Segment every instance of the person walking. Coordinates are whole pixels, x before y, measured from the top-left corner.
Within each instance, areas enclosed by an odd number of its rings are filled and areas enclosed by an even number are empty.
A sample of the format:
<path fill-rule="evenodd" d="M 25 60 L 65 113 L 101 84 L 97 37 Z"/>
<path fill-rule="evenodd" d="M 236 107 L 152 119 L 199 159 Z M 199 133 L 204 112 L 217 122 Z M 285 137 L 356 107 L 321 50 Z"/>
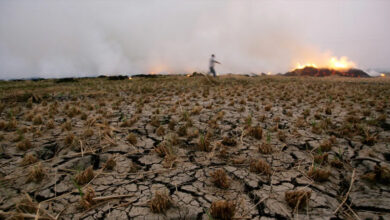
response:
<path fill-rule="evenodd" d="M 210 59 L 209 61 L 209 65 L 210 73 L 212 73 L 215 78 L 216 76 L 216 72 L 214 67 L 215 65 L 215 63 L 220 64 L 221 64 L 221 63 L 215 60 L 215 56 L 216 55 L 212 54 Z"/>

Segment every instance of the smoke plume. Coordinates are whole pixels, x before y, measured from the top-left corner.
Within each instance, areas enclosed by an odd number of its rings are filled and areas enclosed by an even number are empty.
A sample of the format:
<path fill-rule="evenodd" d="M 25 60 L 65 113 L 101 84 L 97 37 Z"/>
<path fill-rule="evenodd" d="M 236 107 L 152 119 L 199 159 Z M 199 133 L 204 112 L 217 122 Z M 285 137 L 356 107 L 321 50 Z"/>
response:
<path fill-rule="evenodd" d="M 185 73 L 195 71 L 207 72 L 208 58 L 212 53 L 216 54 L 216 59 L 223 64 L 217 67 L 218 73 L 237 73 L 284 72 L 292 68 L 296 62 L 322 62 L 332 55 L 348 57 L 365 67 L 376 66 L 385 68 L 389 59 L 389 32 L 383 25 L 389 17 L 384 9 L 390 5 L 387 1 L 373 2 L 374 6 L 367 1 L 318 1 L 277 1 L 193 0 L 108 1 L 76 0 L 37 0 L 31 1 L 5 0 L 0 2 L 0 78 L 5 79 L 15 78 L 36 77 L 93 76 L 101 74 L 173 73 Z M 364 22 L 351 27 L 352 23 L 351 17 L 361 13 L 365 15 Z M 362 35 L 349 39 L 357 30 Z M 377 16 L 372 21 L 369 17 L 371 14 Z M 365 54 L 357 53 L 365 48 Z M 381 28 L 371 27 L 373 23 Z M 354 22 L 360 18 L 354 16 Z M 377 55 L 379 59 L 372 59 Z M 354 48 L 358 46 L 360 50 Z"/>

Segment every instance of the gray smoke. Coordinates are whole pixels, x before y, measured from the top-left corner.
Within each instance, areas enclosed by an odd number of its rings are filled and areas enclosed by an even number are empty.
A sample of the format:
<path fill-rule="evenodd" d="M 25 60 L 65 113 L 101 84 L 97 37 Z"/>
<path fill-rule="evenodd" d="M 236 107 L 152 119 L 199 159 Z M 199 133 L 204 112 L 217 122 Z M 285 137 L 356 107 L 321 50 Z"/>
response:
<path fill-rule="evenodd" d="M 237 73 L 284 72 L 294 67 L 297 62 L 313 62 L 322 63 L 331 56 L 346 56 L 363 68 L 373 67 L 388 68 L 390 56 L 389 31 L 385 27 L 390 18 L 388 11 L 390 7 L 389 1 L 286 1 L 276 0 L 272 1 L 248 0 L 244 1 L 232 0 L 151 0 L 147 1 L 69 0 L 2 0 L 0 4 L 0 78 L 86 76 L 105 74 L 170 73 L 185 73 L 195 71 L 207 71 L 209 55 L 214 53 L 222 65 L 216 67 L 219 73 Z"/>

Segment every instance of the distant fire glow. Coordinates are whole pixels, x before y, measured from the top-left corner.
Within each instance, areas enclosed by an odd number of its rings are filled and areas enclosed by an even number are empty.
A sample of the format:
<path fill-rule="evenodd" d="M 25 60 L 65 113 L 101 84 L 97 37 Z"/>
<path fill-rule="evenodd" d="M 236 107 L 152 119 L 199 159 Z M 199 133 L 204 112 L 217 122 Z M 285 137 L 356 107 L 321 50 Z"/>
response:
<path fill-rule="evenodd" d="M 380 74 L 381 77 L 385 77 L 385 74 L 383 73 Z"/>
<path fill-rule="evenodd" d="M 348 69 L 355 68 L 356 66 L 356 64 L 348 59 L 348 58 L 344 56 L 339 59 L 336 57 L 331 57 L 329 61 L 328 61 L 326 65 L 318 65 L 314 63 L 310 63 L 302 64 L 298 63 L 295 68 L 296 69 L 304 69 L 305 67 L 322 68 L 326 68 L 338 70 L 343 69 Z"/>

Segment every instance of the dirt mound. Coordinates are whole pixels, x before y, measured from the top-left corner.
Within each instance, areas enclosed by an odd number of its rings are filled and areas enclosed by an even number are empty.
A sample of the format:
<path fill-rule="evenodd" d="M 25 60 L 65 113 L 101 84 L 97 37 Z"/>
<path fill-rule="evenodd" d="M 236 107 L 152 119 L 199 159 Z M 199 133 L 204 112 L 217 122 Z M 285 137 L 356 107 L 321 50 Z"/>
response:
<path fill-rule="evenodd" d="M 300 69 L 296 69 L 290 72 L 288 72 L 283 75 L 288 76 L 314 76 L 318 77 L 333 76 L 354 77 L 371 77 L 367 73 L 359 69 L 350 69 L 343 71 L 345 70 L 338 70 L 326 68 L 325 68 L 324 68 L 304 67 L 306 68 Z"/>

